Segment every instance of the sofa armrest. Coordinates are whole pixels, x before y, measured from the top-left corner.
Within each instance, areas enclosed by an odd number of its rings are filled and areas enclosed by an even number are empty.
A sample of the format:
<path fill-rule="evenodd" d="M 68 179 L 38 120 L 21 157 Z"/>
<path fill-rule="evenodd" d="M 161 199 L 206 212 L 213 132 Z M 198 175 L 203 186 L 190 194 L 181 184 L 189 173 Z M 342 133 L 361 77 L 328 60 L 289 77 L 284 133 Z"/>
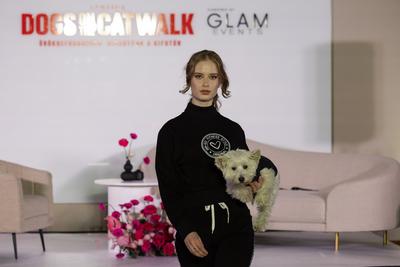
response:
<path fill-rule="evenodd" d="M 1 182 L 0 191 L 0 232 L 17 232 L 20 230 L 22 222 L 22 213 L 23 195 L 22 188 L 21 179 L 11 174 L 4 173 L 0 173 L 0 184 Z"/>
<path fill-rule="evenodd" d="M 345 231 L 364 231 L 387 230 L 396 228 L 399 224 L 400 195 L 398 191 L 400 187 L 400 166 L 398 162 L 392 159 L 387 159 L 380 164 L 365 172 L 333 186 L 327 195 L 326 220 L 326 230 L 338 232 Z"/>
<path fill-rule="evenodd" d="M 22 166 L 22 179 L 28 181 L 34 182 L 33 189 L 33 194 L 37 194 L 45 196 L 48 200 L 49 204 L 49 217 L 52 222 L 54 218 L 53 203 L 53 196 L 52 175 L 50 172 L 43 170 L 36 169 L 24 166 Z"/>
<path fill-rule="evenodd" d="M 51 185 L 52 181 L 52 177 L 51 173 L 45 170 L 42 170 L 24 166 L 21 166 L 22 170 L 22 179 L 30 181 L 35 183 L 47 185 Z"/>
<path fill-rule="evenodd" d="M 38 169 L 10 162 L 4 161 L 0 161 L 0 165 L 3 166 L 3 170 L 7 173 L 25 181 L 32 182 L 33 189 L 32 194 L 35 194 L 44 196 L 48 199 L 49 203 L 49 215 L 51 220 L 53 220 L 53 194 L 52 177 L 51 173 L 45 170 Z"/>

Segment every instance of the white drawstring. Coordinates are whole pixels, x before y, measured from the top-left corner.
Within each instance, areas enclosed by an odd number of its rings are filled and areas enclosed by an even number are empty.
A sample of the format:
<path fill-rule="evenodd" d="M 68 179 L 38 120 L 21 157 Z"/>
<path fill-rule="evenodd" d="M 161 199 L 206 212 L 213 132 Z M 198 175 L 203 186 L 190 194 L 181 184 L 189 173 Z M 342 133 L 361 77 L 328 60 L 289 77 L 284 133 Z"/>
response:
<path fill-rule="evenodd" d="M 211 206 L 211 212 L 212 220 L 212 224 L 211 228 L 212 230 L 211 232 L 213 233 L 215 226 L 215 217 L 214 210 L 214 206 L 212 203 L 211 205 L 206 205 L 205 208 L 206 211 L 210 210 L 210 206 Z"/>
<path fill-rule="evenodd" d="M 211 227 L 211 231 L 212 235 L 215 228 L 215 219 L 214 204 L 210 204 L 212 205 L 205 205 L 205 210 L 208 211 L 209 211 L 211 207 L 211 222 L 212 220 Z M 220 202 L 218 203 L 222 209 L 226 209 L 227 213 L 227 222 L 229 225 L 229 209 L 225 202 Z"/>
<path fill-rule="evenodd" d="M 225 202 L 221 202 L 219 203 L 218 203 L 222 209 L 226 209 L 227 211 L 227 222 L 229 225 L 229 209 Z"/>

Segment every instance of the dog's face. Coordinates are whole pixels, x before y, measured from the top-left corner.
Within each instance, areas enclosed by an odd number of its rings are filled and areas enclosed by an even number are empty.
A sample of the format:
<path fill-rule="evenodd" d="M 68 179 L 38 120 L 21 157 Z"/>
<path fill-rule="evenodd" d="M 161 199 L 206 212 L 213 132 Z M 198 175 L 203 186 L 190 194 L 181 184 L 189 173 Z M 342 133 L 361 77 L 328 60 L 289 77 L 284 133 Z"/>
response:
<path fill-rule="evenodd" d="M 221 170 L 226 181 L 235 184 L 247 184 L 251 182 L 256 173 L 257 168 L 260 157 L 260 150 L 250 151 L 245 150 L 241 149 L 231 150 L 224 154 L 225 155 L 220 156 L 215 159 L 215 165 Z"/>

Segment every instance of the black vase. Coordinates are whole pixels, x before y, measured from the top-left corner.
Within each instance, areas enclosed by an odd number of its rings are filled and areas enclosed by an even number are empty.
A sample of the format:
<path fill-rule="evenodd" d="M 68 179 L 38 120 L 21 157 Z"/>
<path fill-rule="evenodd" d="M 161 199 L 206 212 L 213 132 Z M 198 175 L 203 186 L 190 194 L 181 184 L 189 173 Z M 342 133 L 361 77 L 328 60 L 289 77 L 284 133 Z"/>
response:
<path fill-rule="evenodd" d="M 143 180 L 144 176 L 144 173 L 139 169 L 133 172 L 135 176 L 135 180 Z"/>
<path fill-rule="evenodd" d="M 120 178 L 125 181 L 142 180 L 143 180 L 144 176 L 142 171 L 141 170 L 137 170 L 133 172 L 132 171 L 133 167 L 129 159 L 128 158 L 126 162 L 124 165 L 124 169 L 125 171 L 121 173 Z"/>

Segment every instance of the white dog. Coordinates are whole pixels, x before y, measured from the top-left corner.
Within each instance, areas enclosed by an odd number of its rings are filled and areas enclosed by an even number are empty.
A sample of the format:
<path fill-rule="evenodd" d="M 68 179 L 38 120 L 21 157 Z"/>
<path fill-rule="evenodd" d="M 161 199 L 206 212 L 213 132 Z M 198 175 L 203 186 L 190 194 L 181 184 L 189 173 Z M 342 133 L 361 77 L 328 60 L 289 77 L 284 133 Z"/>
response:
<path fill-rule="evenodd" d="M 267 220 L 269 216 L 279 188 L 280 179 L 278 173 L 275 173 L 276 168 L 271 161 L 260 154 L 260 150 L 250 151 L 240 149 L 235 150 L 231 150 L 215 159 L 215 164 L 222 172 L 227 184 L 227 193 L 245 203 L 248 202 L 256 203 L 258 214 L 255 220 L 253 220 L 253 229 L 256 231 L 265 231 L 267 226 Z M 258 179 L 259 176 L 263 177 L 263 182 L 261 187 L 254 196 L 249 183 Z M 263 165 L 258 163 L 262 157 L 262 163 L 266 163 L 267 167 L 261 166 Z M 265 167 L 258 172 L 258 171 L 261 167 Z"/>

